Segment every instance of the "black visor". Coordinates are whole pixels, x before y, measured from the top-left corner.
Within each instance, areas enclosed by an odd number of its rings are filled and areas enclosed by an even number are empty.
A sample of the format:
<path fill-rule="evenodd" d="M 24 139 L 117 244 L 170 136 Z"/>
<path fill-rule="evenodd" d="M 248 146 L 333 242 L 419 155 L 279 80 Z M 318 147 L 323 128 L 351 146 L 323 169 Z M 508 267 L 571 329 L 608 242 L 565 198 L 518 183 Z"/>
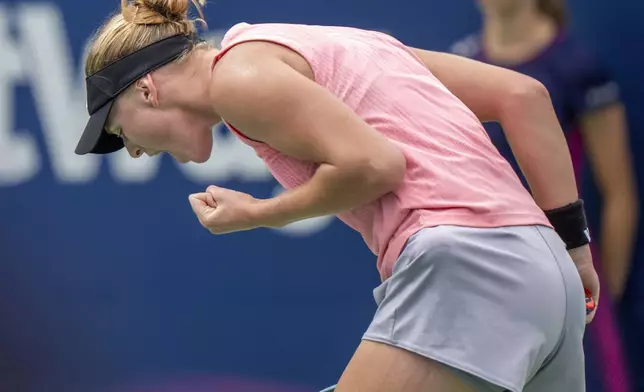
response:
<path fill-rule="evenodd" d="M 185 35 L 175 35 L 154 43 L 116 61 L 86 78 L 87 100 L 87 107 L 90 118 L 75 150 L 76 154 L 82 155 L 90 153 L 97 154 L 105 154 L 117 151 L 124 147 L 122 139 L 105 131 L 105 126 L 111 109 L 117 96 L 136 81 L 152 71 L 176 59 L 194 46 L 196 40 Z"/>

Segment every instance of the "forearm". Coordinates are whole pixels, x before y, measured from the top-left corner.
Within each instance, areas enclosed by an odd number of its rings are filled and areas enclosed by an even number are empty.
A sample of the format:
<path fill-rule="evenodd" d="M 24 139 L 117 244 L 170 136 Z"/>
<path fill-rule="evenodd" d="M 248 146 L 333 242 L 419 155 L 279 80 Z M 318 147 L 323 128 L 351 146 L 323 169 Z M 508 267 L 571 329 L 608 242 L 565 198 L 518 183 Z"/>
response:
<path fill-rule="evenodd" d="M 599 240 L 601 256 L 602 269 L 611 294 L 617 298 L 621 297 L 624 286 L 629 272 L 638 221 L 638 204 L 635 196 L 627 194 L 609 196 L 604 201 L 601 218 L 602 226 Z"/>
<path fill-rule="evenodd" d="M 347 171 L 328 164 L 322 164 L 310 180 L 299 186 L 284 192 L 274 198 L 259 200 L 253 213 L 259 226 L 268 227 L 281 227 L 290 223 L 309 218 L 342 213 L 373 201 L 394 189 L 399 183 L 401 176 L 382 174 L 362 174 L 358 171 Z"/>
<path fill-rule="evenodd" d="M 499 119 L 515 156 L 530 186 L 534 199 L 541 208 L 545 210 L 557 208 L 578 200 L 578 194 L 573 167 L 567 143 L 546 89 L 541 86 L 537 85 L 516 94 L 514 99 L 509 100 L 504 106 Z"/>

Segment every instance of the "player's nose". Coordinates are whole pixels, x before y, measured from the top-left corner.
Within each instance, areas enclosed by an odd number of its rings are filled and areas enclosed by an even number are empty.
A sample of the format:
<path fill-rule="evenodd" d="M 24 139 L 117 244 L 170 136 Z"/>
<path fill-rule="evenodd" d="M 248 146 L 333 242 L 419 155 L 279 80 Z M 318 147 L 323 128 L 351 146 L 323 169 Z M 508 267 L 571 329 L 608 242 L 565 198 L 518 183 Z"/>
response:
<path fill-rule="evenodd" d="M 129 154 L 132 158 L 139 158 L 143 155 L 143 151 L 141 147 L 125 142 L 125 146 Z"/>

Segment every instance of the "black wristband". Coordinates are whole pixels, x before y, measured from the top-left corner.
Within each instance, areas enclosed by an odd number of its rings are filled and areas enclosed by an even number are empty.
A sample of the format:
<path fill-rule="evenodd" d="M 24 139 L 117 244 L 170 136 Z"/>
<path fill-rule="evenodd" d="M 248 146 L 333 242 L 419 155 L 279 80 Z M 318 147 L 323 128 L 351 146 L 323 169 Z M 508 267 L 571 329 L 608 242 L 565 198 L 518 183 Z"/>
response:
<path fill-rule="evenodd" d="M 585 213 L 583 200 L 580 199 L 565 206 L 551 210 L 544 211 L 547 217 L 557 233 L 566 245 L 568 250 L 583 246 L 591 242 Z"/>

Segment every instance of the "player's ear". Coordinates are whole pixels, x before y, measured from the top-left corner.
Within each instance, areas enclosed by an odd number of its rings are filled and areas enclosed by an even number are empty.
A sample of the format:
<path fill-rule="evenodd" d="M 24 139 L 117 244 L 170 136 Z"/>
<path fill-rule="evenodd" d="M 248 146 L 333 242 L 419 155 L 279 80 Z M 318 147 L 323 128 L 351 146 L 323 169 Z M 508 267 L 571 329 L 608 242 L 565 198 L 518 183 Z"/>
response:
<path fill-rule="evenodd" d="M 148 104 L 155 107 L 159 105 L 158 98 L 158 91 L 154 82 L 154 81 L 149 73 L 142 78 L 138 80 L 135 84 L 135 89 L 137 94 Z"/>

